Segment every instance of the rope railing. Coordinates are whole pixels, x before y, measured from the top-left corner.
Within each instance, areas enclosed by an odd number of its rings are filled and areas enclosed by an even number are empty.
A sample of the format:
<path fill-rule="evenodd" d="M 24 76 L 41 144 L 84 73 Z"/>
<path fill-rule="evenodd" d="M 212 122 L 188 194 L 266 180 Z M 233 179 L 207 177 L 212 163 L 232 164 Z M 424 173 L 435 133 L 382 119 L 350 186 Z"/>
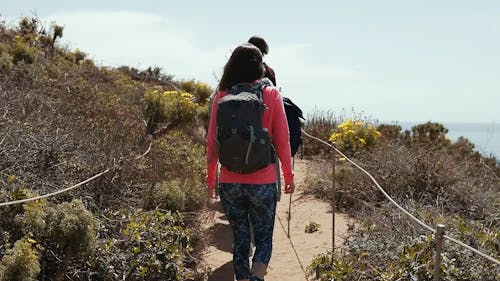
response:
<path fill-rule="evenodd" d="M 500 265 L 500 261 L 499 261 L 492 257 L 488 255 L 483 253 L 476 249 L 454 238 L 447 235 L 442 236 L 446 239 L 447 239 L 452 242 L 456 243 L 456 244 L 468 249 L 473 252 L 489 260 L 498 265 Z"/>
<path fill-rule="evenodd" d="M 43 195 L 33 197 L 24 199 L 5 202 L 0 203 L 0 207 L 5 206 L 19 204 L 25 203 L 46 198 L 57 195 L 58 194 L 66 192 L 78 187 L 91 181 L 109 172 L 111 169 L 110 170 L 109 168 L 104 171 L 93 176 L 85 180 L 67 188 L 62 189 L 54 192 Z"/>
<path fill-rule="evenodd" d="M 338 153 L 350 163 L 359 169 L 368 176 L 377 187 L 388 200 L 392 203 L 401 211 L 407 215 L 418 224 L 424 228 L 436 234 L 437 230 L 429 226 L 419 219 L 417 218 L 395 201 L 381 186 L 372 175 L 359 165 L 353 161 L 333 145 L 327 142 L 316 137 L 311 135 L 302 129 L 302 133 L 306 136 L 310 138 L 314 139 L 328 146 L 333 149 Z M 460 246 L 464 247 L 477 254 L 489 260 L 498 265 L 500 265 L 500 261 L 488 255 L 483 253 L 476 249 L 458 240 L 447 235 L 442 236 L 448 240 L 455 243 Z"/>
<path fill-rule="evenodd" d="M 4 202 L 0 202 L 0 207 L 6 206 L 10 205 L 21 204 L 42 199 L 54 196 L 59 194 L 64 193 L 81 186 L 98 178 L 106 174 L 112 170 L 117 168 L 116 165 L 115 167 L 107 169 L 97 174 L 78 183 L 69 187 L 55 191 L 50 193 L 29 198 L 23 199 Z M 136 160 L 140 159 L 146 155 L 150 152 L 152 145 L 151 141 L 147 150 L 142 154 L 133 158 Z"/>

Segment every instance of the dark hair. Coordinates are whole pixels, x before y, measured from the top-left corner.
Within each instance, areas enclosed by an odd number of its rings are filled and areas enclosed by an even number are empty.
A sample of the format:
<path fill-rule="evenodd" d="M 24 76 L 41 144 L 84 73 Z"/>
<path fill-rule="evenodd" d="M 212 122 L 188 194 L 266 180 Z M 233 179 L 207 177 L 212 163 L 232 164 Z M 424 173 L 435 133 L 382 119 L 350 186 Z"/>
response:
<path fill-rule="evenodd" d="M 258 36 L 252 36 L 248 41 L 248 43 L 250 43 L 256 46 L 261 51 L 263 55 L 267 55 L 269 51 L 269 49 L 268 45 L 264 39 L 262 37 Z"/>
<path fill-rule="evenodd" d="M 263 77 L 264 73 L 264 69 L 261 51 L 256 46 L 246 43 L 239 46 L 233 51 L 231 56 L 225 66 L 223 74 L 218 86 L 218 90 L 226 90 L 239 83 L 250 83 Z"/>

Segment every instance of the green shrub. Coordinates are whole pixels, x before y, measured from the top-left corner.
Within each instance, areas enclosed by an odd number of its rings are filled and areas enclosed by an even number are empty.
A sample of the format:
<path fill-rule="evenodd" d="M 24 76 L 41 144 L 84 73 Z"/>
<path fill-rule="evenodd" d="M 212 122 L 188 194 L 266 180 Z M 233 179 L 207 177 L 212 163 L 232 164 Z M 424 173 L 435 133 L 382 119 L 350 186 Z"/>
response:
<path fill-rule="evenodd" d="M 341 251 L 335 252 L 333 258 L 331 251 L 321 254 L 314 258 L 307 271 L 310 276 L 314 275 L 317 280 L 359 280 L 363 281 L 376 280 L 386 281 L 409 280 L 433 281 L 435 250 L 435 242 L 434 235 L 419 235 L 417 230 L 408 225 L 408 221 L 397 214 L 389 212 L 383 221 L 369 219 L 360 223 L 358 227 L 350 229 L 345 243 Z M 490 262 L 462 247 L 445 240 L 441 260 L 441 280 L 447 281 L 466 280 L 497 280 L 500 276 L 500 270 L 495 264 Z M 498 256 L 498 239 L 500 232 L 489 228 L 487 224 L 468 223 L 458 218 L 443 218 L 433 217 L 433 219 L 446 221 L 452 233 L 450 235 L 475 246 L 479 250 L 492 256 Z"/>
<path fill-rule="evenodd" d="M 38 19 L 36 18 L 23 17 L 20 21 L 19 23 L 18 32 L 23 35 L 25 35 L 36 34 L 38 29 Z"/>
<path fill-rule="evenodd" d="M 215 91 L 207 84 L 203 82 L 192 80 L 188 80 L 190 81 L 182 81 L 179 83 L 179 87 L 183 90 L 193 95 L 194 99 L 195 102 L 201 105 L 206 104 L 208 103 L 210 95 Z"/>
<path fill-rule="evenodd" d="M 86 55 L 87 54 L 83 52 L 78 49 L 76 49 L 74 53 L 75 59 L 75 63 L 79 64 L 79 63 L 85 59 Z"/>
<path fill-rule="evenodd" d="M 43 233 L 45 226 L 45 219 L 47 207 L 47 202 L 43 199 L 41 200 L 31 201 L 24 204 L 18 204 L 5 206 L 0 209 L 0 229 L 3 228 L 9 230 L 11 239 L 16 240 L 29 233 Z M 37 194 L 24 187 L 22 182 L 16 179 L 16 177 L 11 175 L 12 176 L 7 177 L 7 185 L 0 193 L 0 201 L 3 202 L 19 200 L 31 198 L 37 196 Z"/>
<path fill-rule="evenodd" d="M 150 90 L 145 93 L 143 104 L 144 113 L 148 121 L 148 133 L 152 134 L 159 124 L 165 123 L 170 128 L 175 127 L 183 123 L 191 123 L 195 119 L 197 105 L 193 101 L 193 96 L 189 93 L 174 91 L 164 91 L 164 92 L 156 90 L 152 91 Z"/>
<path fill-rule="evenodd" d="M 431 145 L 436 148 L 444 147 L 450 145 L 450 141 L 447 137 L 448 129 L 441 124 L 432 122 L 427 122 L 427 123 L 414 126 L 411 129 L 410 136 L 410 140 L 411 144 L 418 145 Z"/>
<path fill-rule="evenodd" d="M 39 200 L 31 201 L 26 203 L 22 205 L 23 213 L 17 214 L 14 220 L 16 224 L 25 234 L 31 233 L 35 233 L 41 235 L 45 232 L 47 211 L 49 210 L 47 203 L 45 199 L 41 199 Z"/>
<path fill-rule="evenodd" d="M 168 209 L 184 211 L 192 211 L 200 209 L 205 202 L 206 198 L 205 188 L 203 182 L 203 177 L 205 168 L 204 157 L 204 146 L 195 142 L 187 135 L 180 130 L 174 129 L 164 136 L 158 146 L 159 149 L 155 152 L 156 157 L 161 158 L 161 169 L 156 170 L 159 174 L 155 181 L 154 186 L 146 195 L 148 208 L 154 208 L 158 206 L 162 206 Z"/>
<path fill-rule="evenodd" d="M 35 62 L 37 51 L 35 48 L 29 46 L 25 43 L 24 43 L 21 38 L 17 39 L 15 44 L 12 50 L 11 49 L 13 59 L 13 63 L 16 64 L 22 61 L 23 61 L 28 64 L 31 64 Z"/>
<path fill-rule="evenodd" d="M 390 281 L 395 280 L 421 280 L 432 281 L 434 272 L 435 256 L 435 240 L 432 234 L 416 238 L 404 246 L 402 251 L 399 255 L 398 259 L 391 262 L 384 273 L 380 275 L 382 280 Z M 495 265 L 488 265 L 481 257 L 477 256 L 470 259 L 470 254 L 465 249 L 453 247 L 452 251 L 449 247 L 441 255 L 441 280 L 445 281 L 466 280 L 497 280 L 500 276 L 500 271 L 496 270 L 492 270 Z M 452 244 L 444 243 L 445 247 Z"/>
<path fill-rule="evenodd" d="M 55 265 L 46 264 L 47 267 L 53 266 L 55 269 L 54 276 L 54 280 L 63 280 L 70 264 L 71 259 L 85 258 L 94 254 L 96 247 L 98 222 L 96 218 L 86 209 L 81 200 L 76 199 L 68 203 L 61 203 L 50 210 L 47 216 L 47 229 L 48 227 L 47 247 L 62 259 Z"/>
<path fill-rule="evenodd" d="M 120 219 L 126 218 L 127 222 L 122 229 L 120 239 L 111 239 L 98 247 L 96 258 L 91 263 L 94 271 L 93 280 L 168 280 L 177 281 L 192 280 L 197 274 L 194 268 L 195 263 L 192 256 L 193 248 L 192 235 L 184 223 L 184 219 L 181 214 L 155 210 L 146 212 L 139 210 L 131 214 L 120 212 L 115 215 Z"/>
<path fill-rule="evenodd" d="M 43 47 L 45 48 L 53 46 L 52 45 L 52 40 L 51 36 L 47 35 L 40 35 L 38 39 L 39 44 Z"/>
<path fill-rule="evenodd" d="M 343 161 L 337 163 L 334 180 L 335 180 L 335 192 L 333 192 L 332 177 L 332 162 L 324 160 L 316 160 L 314 164 L 314 172 L 307 175 L 304 182 L 304 190 L 307 194 L 311 194 L 320 199 L 330 202 L 335 194 L 336 206 L 339 210 L 355 213 L 359 208 L 359 204 L 363 202 L 376 202 L 384 198 L 373 186 L 363 173 L 349 164 Z"/>
<path fill-rule="evenodd" d="M 32 281 L 37 280 L 37 276 L 40 272 L 40 253 L 41 247 L 37 245 L 36 241 L 30 238 L 22 238 L 15 243 L 13 248 L 7 250 L 0 263 L 0 281 Z"/>
<path fill-rule="evenodd" d="M 320 225 L 320 224 L 311 221 L 310 223 L 306 225 L 305 229 L 305 233 L 313 233 L 319 231 Z"/>
<path fill-rule="evenodd" d="M 189 185 L 189 182 L 186 186 L 186 181 L 179 179 L 176 179 L 168 181 L 164 181 L 155 185 L 151 194 L 153 207 L 152 205 L 152 209 L 156 207 L 172 211 L 184 211 L 186 203 L 186 191 L 185 187 Z"/>
<path fill-rule="evenodd" d="M 34 17 L 32 18 L 27 17 L 23 17 L 20 21 L 18 26 L 17 31 L 18 36 L 24 40 L 28 45 L 33 45 L 37 40 L 39 32 L 39 19 Z"/>
<path fill-rule="evenodd" d="M 76 199 L 68 203 L 62 203 L 56 206 L 48 213 L 47 220 L 48 232 L 51 238 L 59 247 L 62 252 L 68 251 L 73 257 L 82 257 L 92 254 L 96 246 L 96 235 L 98 226 L 98 222 L 91 212 L 86 209 L 81 200 Z"/>
<path fill-rule="evenodd" d="M 381 135 L 381 140 L 387 142 L 392 142 L 399 143 L 403 140 L 402 127 L 398 125 L 394 125 L 382 124 L 377 127 L 377 131 L 379 131 Z"/>
<path fill-rule="evenodd" d="M 451 153 L 460 159 L 461 158 L 470 158 L 474 157 L 478 158 L 480 156 L 479 153 L 474 151 L 475 145 L 468 140 L 467 138 L 463 137 L 459 137 L 456 142 L 453 143 L 450 147 L 450 153 Z"/>
<path fill-rule="evenodd" d="M 332 280 L 339 281 L 366 280 L 372 280 L 370 279 L 363 279 L 361 278 L 367 275 L 361 271 L 366 268 L 366 266 L 360 267 L 359 260 L 354 257 L 355 256 L 348 255 L 340 251 L 333 256 L 331 251 L 326 253 L 315 256 L 310 264 L 307 268 L 307 276 L 314 276 L 314 280 L 324 281 L 328 281 Z"/>
<path fill-rule="evenodd" d="M 329 111 L 325 112 L 317 110 L 312 113 L 306 116 L 306 122 L 304 126 L 304 130 L 308 133 L 323 140 L 327 140 L 330 136 L 339 122 L 340 117 L 335 116 L 334 112 Z M 303 136 L 303 145 L 304 155 L 308 156 L 324 154 L 328 154 L 330 150 L 325 144 L 321 143 L 316 140 Z"/>
<path fill-rule="evenodd" d="M 5 53 L 9 53 L 9 45 L 1 43 L 0 44 L 0 55 L 4 54 Z"/>

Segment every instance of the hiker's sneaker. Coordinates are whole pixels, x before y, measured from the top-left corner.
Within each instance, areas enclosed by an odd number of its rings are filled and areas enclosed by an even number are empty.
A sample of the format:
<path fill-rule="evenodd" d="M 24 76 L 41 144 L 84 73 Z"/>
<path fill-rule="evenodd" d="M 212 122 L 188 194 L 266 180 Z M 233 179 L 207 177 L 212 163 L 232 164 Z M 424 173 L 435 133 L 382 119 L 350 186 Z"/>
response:
<path fill-rule="evenodd" d="M 264 281 L 264 279 L 260 279 L 259 277 L 253 276 L 252 276 L 250 280 L 251 281 Z"/>

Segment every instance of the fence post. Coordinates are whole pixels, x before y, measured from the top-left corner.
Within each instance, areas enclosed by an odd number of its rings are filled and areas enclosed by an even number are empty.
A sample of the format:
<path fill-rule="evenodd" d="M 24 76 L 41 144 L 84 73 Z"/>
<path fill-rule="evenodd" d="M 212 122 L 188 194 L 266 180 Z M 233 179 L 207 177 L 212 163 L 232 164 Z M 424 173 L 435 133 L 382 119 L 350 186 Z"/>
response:
<path fill-rule="evenodd" d="M 441 256 L 443 241 L 443 237 L 445 233 L 445 226 L 442 224 L 438 224 L 437 227 L 435 235 L 436 247 L 436 252 L 434 268 L 434 281 L 439 281 L 441 276 L 441 271 L 440 267 L 441 263 Z"/>
<path fill-rule="evenodd" d="M 336 201 L 335 196 L 336 198 L 335 181 L 335 177 L 336 155 L 334 147 L 332 147 L 332 198 L 331 202 L 332 218 L 332 262 L 335 249 L 335 219 Z"/>
<path fill-rule="evenodd" d="M 288 214 L 287 219 L 288 223 L 287 228 L 287 238 L 290 238 L 290 232 L 291 214 L 291 210 L 292 198 L 292 194 L 290 194 L 289 197 Z M 295 159 L 296 158 L 292 157 L 292 170 L 296 169 L 294 167 L 294 165 Z"/>

